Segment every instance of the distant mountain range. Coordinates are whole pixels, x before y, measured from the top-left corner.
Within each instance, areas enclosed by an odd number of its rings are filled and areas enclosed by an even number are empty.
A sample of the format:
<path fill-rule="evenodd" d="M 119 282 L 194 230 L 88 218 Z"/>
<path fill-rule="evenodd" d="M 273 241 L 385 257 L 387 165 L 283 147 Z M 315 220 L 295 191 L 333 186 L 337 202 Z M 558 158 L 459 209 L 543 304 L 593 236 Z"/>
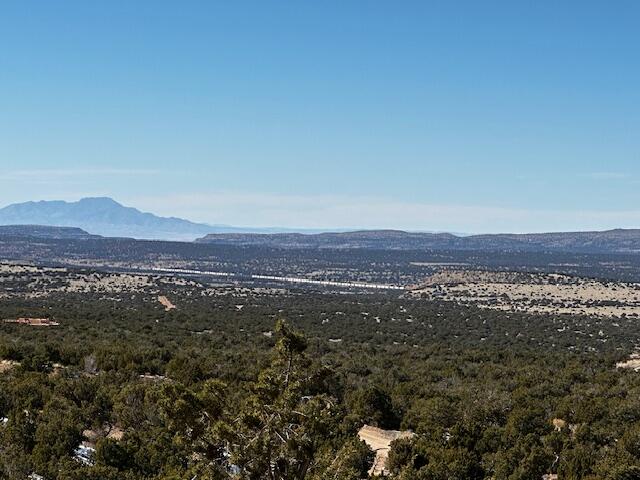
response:
<path fill-rule="evenodd" d="M 241 232 L 270 232 L 270 229 L 251 229 L 221 225 L 208 225 L 174 217 L 163 217 L 141 211 L 135 208 L 125 206 L 108 197 L 84 198 L 76 202 L 54 201 L 34 201 L 9 205 L 0 210 L 0 225 L 9 226 L 30 225 L 80 228 L 91 234 L 109 237 L 121 237 L 141 239 L 191 241 L 208 233 Z"/>
<path fill-rule="evenodd" d="M 278 229 L 254 229 L 196 223 L 176 217 L 162 217 L 124 206 L 110 198 L 85 198 L 76 202 L 54 201 L 29 202 L 10 205 L 0 210 L 0 235 L 66 239 L 84 239 L 98 236 L 161 240 L 195 241 L 199 243 L 250 246 L 264 246 L 278 248 L 323 248 L 346 249 L 354 248 L 420 250 L 427 249 L 497 251 L 564 251 L 594 253 L 640 253 L 640 230 L 614 230 L 598 232 L 579 232 L 528 234 L 493 234 L 462 236 L 449 233 L 422 233 L 393 230 L 374 230 L 328 233 L 319 233 L 310 231 L 277 233 Z"/>
<path fill-rule="evenodd" d="M 417 233 L 393 230 L 372 230 L 341 233 L 301 234 L 290 233 L 284 234 L 210 234 L 195 241 L 199 243 L 256 246 L 265 246 L 277 248 L 323 248 L 346 249 L 355 248 L 417 250 L 421 249 L 537 252 L 544 251 L 564 251 L 594 253 L 640 253 L 640 230 L 619 230 L 597 232 L 577 232 L 530 234 L 494 234 L 459 236 L 447 233 Z"/>
<path fill-rule="evenodd" d="M 91 234 L 109 237 L 123 237 L 139 239 L 191 241 L 210 233 L 249 233 L 254 232 L 267 233 L 296 231 L 292 229 L 274 228 L 248 228 L 223 225 L 208 225 L 174 217 L 162 217 L 149 213 L 145 213 L 135 208 L 127 207 L 108 197 L 84 198 L 76 202 L 54 201 L 33 201 L 15 204 L 0 209 L 0 225 L 32 225 L 80 228 Z M 303 230 L 307 232 L 318 232 L 319 230 Z"/>
<path fill-rule="evenodd" d="M 92 234 L 114 237 L 126 237 L 152 239 L 192 240 L 200 236 L 220 230 L 210 226 L 172 217 L 161 217 L 148 213 L 144 213 L 134 208 L 124 206 L 110 198 L 85 198 L 76 202 L 50 201 L 29 202 L 10 205 L 0 210 L 0 225 L 34 225 L 75 227 L 80 228 Z"/>

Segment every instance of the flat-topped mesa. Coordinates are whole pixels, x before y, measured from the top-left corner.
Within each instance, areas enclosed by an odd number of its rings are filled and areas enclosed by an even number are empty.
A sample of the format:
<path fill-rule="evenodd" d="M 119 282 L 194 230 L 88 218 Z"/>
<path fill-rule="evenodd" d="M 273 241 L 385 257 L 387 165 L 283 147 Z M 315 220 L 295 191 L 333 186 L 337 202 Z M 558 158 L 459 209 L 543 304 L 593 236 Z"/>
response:
<path fill-rule="evenodd" d="M 39 225 L 23 225 L 0 225 L 0 237 L 22 237 L 46 239 L 67 240 L 81 240 L 98 239 L 102 237 L 96 235 L 92 235 L 80 228 L 74 227 Z"/>
<path fill-rule="evenodd" d="M 258 246 L 291 249 L 374 249 L 401 250 L 460 250 L 465 251 L 556 252 L 603 253 L 640 253 L 640 229 L 618 229 L 606 231 L 515 234 L 488 234 L 464 236 L 447 233 L 413 232 L 394 230 L 374 230 L 343 232 L 330 232 L 313 234 L 291 233 L 267 234 L 245 233 L 222 233 L 210 234 L 195 241 L 198 243 L 225 245 Z"/>

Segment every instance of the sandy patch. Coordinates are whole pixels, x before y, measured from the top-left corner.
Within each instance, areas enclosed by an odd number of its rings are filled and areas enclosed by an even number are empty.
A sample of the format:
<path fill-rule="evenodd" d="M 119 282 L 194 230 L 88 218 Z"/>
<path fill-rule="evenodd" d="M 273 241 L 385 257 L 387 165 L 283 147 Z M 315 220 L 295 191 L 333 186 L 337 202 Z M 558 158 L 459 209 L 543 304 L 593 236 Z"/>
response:
<path fill-rule="evenodd" d="M 557 314 L 575 314 L 608 317 L 640 317 L 640 284 L 615 282 L 607 282 L 555 274 L 529 274 L 509 272 L 461 271 L 442 271 L 430 276 L 419 286 L 411 289 L 411 295 L 477 305 L 481 307 L 499 310 Z"/>
<path fill-rule="evenodd" d="M 640 353 L 632 353 L 627 361 L 619 362 L 616 364 L 616 368 L 627 369 L 631 369 L 635 371 L 640 371 Z"/>
<path fill-rule="evenodd" d="M 100 274 L 89 274 L 78 278 L 70 279 L 65 291 L 76 293 L 99 292 L 117 293 L 135 291 L 139 291 L 152 285 L 152 280 L 150 276 L 136 275 Z"/>
<path fill-rule="evenodd" d="M 9 360 L 0 360 L 0 374 L 5 373 L 16 367 L 20 365 L 20 363 L 15 361 Z"/>
<path fill-rule="evenodd" d="M 177 308 L 166 296 L 158 296 L 158 301 L 165 307 L 165 311 L 170 311 Z"/>
<path fill-rule="evenodd" d="M 407 438 L 411 438 L 414 434 L 408 431 L 403 431 L 385 430 L 370 426 L 364 425 L 358 433 L 358 437 L 368 445 L 376 454 L 374 462 L 369 472 L 370 475 L 383 475 L 387 473 L 386 466 L 388 456 L 391 446 L 391 442 L 398 439 Z"/>
<path fill-rule="evenodd" d="M 87 429 L 82 432 L 84 440 L 84 443 L 93 448 L 95 448 L 97 442 L 104 437 L 116 441 L 121 441 L 125 433 L 123 429 L 118 426 L 106 424 L 101 428 L 97 429 Z"/>

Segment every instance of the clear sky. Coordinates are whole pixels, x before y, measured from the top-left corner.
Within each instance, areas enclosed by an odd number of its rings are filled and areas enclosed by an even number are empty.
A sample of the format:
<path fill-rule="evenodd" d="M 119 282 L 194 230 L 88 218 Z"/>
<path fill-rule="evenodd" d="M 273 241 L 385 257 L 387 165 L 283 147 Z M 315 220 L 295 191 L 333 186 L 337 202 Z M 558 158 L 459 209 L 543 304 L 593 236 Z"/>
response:
<path fill-rule="evenodd" d="M 640 226 L 640 2 L 635 0 L 437 1 L 143 1 L 14 1 L 0 2 L 0 204 L 39 199 L 75 200 L 84 196 L 107 196 L 140 209 L 207 222 L 251 226 L 399 228 L 467 232 L 569 230 Z"/>

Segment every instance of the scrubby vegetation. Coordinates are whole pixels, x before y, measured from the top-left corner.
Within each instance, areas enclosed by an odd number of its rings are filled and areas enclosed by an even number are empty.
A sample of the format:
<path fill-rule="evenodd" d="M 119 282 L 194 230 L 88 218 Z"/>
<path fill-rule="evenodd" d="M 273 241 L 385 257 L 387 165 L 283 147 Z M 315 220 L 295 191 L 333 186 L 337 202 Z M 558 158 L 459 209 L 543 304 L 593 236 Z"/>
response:
<path fill-rule="evenodd" d="M 48 479 L 182 479 L 187 478 L 366 479 L 373 453 L 355 435 L 363 424 L 415 431 L 416 437 L 395 441 L 389 459 L 390 476 L 400 479 L 541 479 L 543 474 L 558 473 L 561 478 L 622 479 L 637 478 L 640 460 L 640 373 L 615 369 L 615 363 L 628 357 L 640 340 L 640 326 L 633 320 L 506 313 L 390 295 L 319 295 L 302 292 L 274 295 L 245 292 L 207 297 L 183 290 L 177 309 L 167 312 L 154 296 L 54 293 L 45 298 L 7 298 L 0 305 L 0 318 L 49 317 L 61 324 L 52 328 L 0 323 L 0 358 L 12 363 L 0 376 L 0 454 L 0 478 L 21 479 L 34 472 Z M 89 431 L 97 432 L 91 461 L 83 464 L 75 451 Z"/>
<path fill-rule="evenodd" d="M 0 235 L 0 248 L 3 260 L 32 261 L 49 265 L 79 265 L 100 268 L 115 268 L 176 267 L 249 274 L 296 276 L 342 281 L 361 281 L 407 285 L 418 283 L 427 276 L 440 270 L 443 264 L 473 269 L 527 272 L 547 272 L 620 281 L 640 282 L 640 256 L 634 253 L 581 253 L 566 251 L 527 251 L 512 249 L 467 250 L 419 248 L 404 250 L 385 248 L 283 248 L 261 245 L 205 244 L 182 242 L 150 241 L 113 238 L 79 240 Z"/>

